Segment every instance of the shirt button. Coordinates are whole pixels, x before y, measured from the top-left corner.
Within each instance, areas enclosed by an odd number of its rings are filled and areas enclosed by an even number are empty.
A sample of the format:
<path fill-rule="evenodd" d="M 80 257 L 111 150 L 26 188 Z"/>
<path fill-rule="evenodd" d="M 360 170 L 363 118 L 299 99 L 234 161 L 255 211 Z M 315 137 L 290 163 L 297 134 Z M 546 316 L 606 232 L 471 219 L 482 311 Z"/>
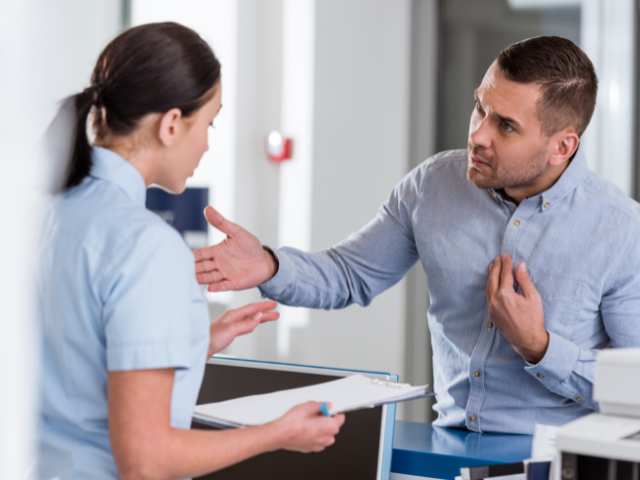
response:
<path fill-rule="evenodd" d="M 497 197 L 497 193 L 494 191 L 492 191 L 492 195 L 493 197 Z"/>
<path fill-rule="evenodd" d="M 487 324 L 487 328 L 490 329 L 492 329 L 494 325 L 493 324 L 492 322 L 488 322 Z"/>
<path fill-rule="evenodd" d="M 583 401 L 581 397 L 577 397 L 576 400 L 577 402 L 581 402 Z"/>
<path fill-rule="evenodd" d="M 546 209 L 547 208 L 550 206 L 550 203 L 548 202 L 544 204 L 544 208 Z"/>
<path fill-rule="evenodd" d="M 543 379 L 544 377 L 545 376 L 541 373 L 538 373 L 537 376 L 538 378 Z"/>
<path fill-rule="evenodd" d="M 518 227 L 520 226 L 520 222 L 519 220 L 515 220 L 514 222 L 514 226 Z"/>
<path fill-rule="evenodd" d="M 480 372 L 479 371 L 475 371 L 474 373 L 474 377 L 478 377 L 480 376 Z"/>
<path fill-rule="evenodd" d="M 474 422 L 476 421 L 476 417 L 475 415 L 471 415 L 469 418 L 470 421 Z"/>

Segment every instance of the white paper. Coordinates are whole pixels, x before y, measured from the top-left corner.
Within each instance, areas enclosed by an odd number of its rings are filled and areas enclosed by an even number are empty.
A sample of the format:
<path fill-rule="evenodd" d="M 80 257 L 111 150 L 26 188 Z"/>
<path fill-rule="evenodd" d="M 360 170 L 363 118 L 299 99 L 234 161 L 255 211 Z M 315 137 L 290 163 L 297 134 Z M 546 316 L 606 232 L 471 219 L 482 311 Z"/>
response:
<path fill-rule="evenodd" d="M 555 457 L 557 454 L 556 439 L 559 428 L 558 426 L 554 426 L 541 424 L 536 424 L 535 426 L 532 447 L 531 458 L 536 459 L 536 458 Z"/>
<path fill-rule="evenodd" d="M 526 474 L 522 473 L 520 474 L 516 474 L 500 476 L 492 477 L 486 477 L 485 480 L 526 480 Z"/>
<path fill-rule="evenodd" d="M 194 415 L 196 419 L 227 426 L 250 426 L 261 425 L 278 419 L 296 405 L 310 401 L 331 403 L 330 414 L 335 414 L 366 407 L 424 396 L 426 385 L 416 387 L 406 384 L 395 384 L 391 382 L 373 383 L 377 381 L 360 375 L 353 375 L 341 379 L 312 386 L 276 392 L 268 394 L 244 397 L 227 401 L 195 406 Z"/>
<path fill-rule="evenodd" d="M 560 427 L 542 424 L 536 424 L 534 430 L 534 434 L 532 446 L 531 458 L 535 459 L 550 458 L 551 462 L 549 473 L 549 480 L 555 480 L 560 478 L 560 460 L 559 453 L 557 449 L 556 441 L 557 433 Z"/>

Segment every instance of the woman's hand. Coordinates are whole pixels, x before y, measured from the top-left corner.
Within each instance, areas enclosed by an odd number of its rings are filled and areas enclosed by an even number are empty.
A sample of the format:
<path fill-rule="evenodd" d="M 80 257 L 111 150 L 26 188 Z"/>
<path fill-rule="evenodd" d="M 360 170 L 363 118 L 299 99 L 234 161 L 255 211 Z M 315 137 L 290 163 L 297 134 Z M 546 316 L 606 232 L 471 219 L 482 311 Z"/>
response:
<path fill-rule="evenodd" d="M 273 311 L 277 306 L 277 302 L 273 301 L 266 301 L 247 305 L 238 309 L 230 310 L 226 312 L 210 324 L 210 342 L 207 357 L 207 359 L 219 352 L 231 344 L 236 337 L 250 333 L 260 324 L 269 321 L 278 320 L 280 313 Z"/>
<path fill-rule="evenodd" d="M 323 402 L 310 401 L 292 408 L 282 417 L 271 424 L 283 432 L 283 440 L 277 447 L 305 453 L 314 452 L 320 452 L 335 442 L 335 437 L 338 433 L 345 420 L 345 414 L 340 414 L 330 417 L 323 415 L 319 409 Z M 327 408 L 331 408 L 330 403 Z"/>

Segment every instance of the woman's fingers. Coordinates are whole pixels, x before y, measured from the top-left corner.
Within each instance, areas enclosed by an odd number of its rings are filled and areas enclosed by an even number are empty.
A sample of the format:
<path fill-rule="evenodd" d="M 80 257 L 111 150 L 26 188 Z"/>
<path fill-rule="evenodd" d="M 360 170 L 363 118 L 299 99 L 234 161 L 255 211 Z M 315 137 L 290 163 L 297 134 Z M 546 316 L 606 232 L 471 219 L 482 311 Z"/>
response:
<path fill-rule="evenodd" d="M 276 320 L 279 318 L 280 314 L 279 312 L 264 312 L 260 318 L 260 323 L 263 323 Z"/>
<path fill-rule="evenodd" d="M 226 321 L 234 321 L 243 320 L 253 316 L 260 312 L 264 315 L 269 311 L 274 310 L 278 306 L 277 302 L 273 301 L 266 301 L 264 302 L 254 303 L 246 305 L 242 307 L 226 312 L 225 315 L 229 319 Z"/>

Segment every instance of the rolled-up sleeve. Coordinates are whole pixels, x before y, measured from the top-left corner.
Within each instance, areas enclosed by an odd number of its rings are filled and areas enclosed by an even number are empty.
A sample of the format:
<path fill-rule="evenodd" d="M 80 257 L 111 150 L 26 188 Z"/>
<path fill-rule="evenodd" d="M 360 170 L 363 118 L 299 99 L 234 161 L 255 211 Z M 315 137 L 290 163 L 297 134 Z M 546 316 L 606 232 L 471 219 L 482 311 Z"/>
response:
<path fill-rule="evenodd" d="M 624 348 L 640 347 L 640 250 L 636 246 L 638 235 L 637 229 L 632 229 L 628 235 L 624 254 L 619 257 L 619 265 L 613 270 L 614 274 L 607 281 L 606 293 L 602 296 L 600 310 L 605 331 L 610 340 L 609 344 L 601 347 Z M 524 369 L 536 378 L 551 391 L 579 403 L 587 408 L 598 411 L 600 406 L 593 398 L 593 387 L 597 357 L 601 349 L 597 348 L 593 349 L 582 348 L 554 333 L 549 331 L 550 338 L 548 349 L 543 359 L 536 365 L 528 364 Z"/>

